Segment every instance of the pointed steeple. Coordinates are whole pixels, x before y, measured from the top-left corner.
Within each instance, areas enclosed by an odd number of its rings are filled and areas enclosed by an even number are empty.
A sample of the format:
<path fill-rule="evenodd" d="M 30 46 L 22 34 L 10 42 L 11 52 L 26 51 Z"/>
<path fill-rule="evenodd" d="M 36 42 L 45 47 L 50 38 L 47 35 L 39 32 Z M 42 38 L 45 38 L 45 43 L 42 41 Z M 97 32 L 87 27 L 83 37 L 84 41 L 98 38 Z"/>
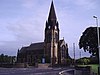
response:
<path fill-rule="evenodd" d="M 48 20 L 56 20 L 56 16 L 54 7 L 53 0 L 52 1 L 50 11 L 49 15 Z"/>

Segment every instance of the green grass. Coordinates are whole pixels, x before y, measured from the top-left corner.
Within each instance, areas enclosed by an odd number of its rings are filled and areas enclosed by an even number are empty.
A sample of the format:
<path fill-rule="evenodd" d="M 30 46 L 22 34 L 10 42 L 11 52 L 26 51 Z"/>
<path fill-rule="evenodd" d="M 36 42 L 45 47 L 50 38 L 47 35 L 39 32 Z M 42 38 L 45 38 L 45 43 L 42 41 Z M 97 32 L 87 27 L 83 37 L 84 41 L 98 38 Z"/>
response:
<path fill-rule="evenodd" d="M 89 65 L 92 67 L 92 71 L 95 73 L 98 73 L 98 65 Z"/>
<path fill-rule="evenodd" d="M 92 64 L 90 65 L 78 65 L 81 66 L 91 66 L 92 68 L 92 72 L 97 73 L 98 73 L 98 64 Z"/>

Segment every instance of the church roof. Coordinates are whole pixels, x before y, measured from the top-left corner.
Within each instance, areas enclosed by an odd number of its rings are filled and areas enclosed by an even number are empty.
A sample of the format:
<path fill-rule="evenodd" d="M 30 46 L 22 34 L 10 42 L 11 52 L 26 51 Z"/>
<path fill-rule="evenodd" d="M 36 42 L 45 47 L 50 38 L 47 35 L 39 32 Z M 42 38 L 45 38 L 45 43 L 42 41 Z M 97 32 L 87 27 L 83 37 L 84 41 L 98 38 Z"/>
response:
<path fill-rule="evenodd" d="M 51 19 L 56 20 L 56 16 L 54 6 L 53 2 L 52 0 L 50 11 L 49 15 L 48 20 L 53 20 Z"/>
<path fill-rule="evenodd" d="M 28 45 L 27 47 L 22 47 L 19 52 L 19 53 L 26 52 L 27 48 L 28 50 Z"/>
<path fill-rule="evenodd" d="M 34 43 L 29 46 L 28 50 L 40 50 L 44 49 L 44 42 L 40 42 L 38 43 Z"/>
<path fill-rule="evenodd" d="M 22 47 L 19 52 L 19 53 L 23 53 L 29 50 L 44 50 L 44 42 L 40 42 L 38 43 L 33 43 L 29 46 L 25 47 Z"/>

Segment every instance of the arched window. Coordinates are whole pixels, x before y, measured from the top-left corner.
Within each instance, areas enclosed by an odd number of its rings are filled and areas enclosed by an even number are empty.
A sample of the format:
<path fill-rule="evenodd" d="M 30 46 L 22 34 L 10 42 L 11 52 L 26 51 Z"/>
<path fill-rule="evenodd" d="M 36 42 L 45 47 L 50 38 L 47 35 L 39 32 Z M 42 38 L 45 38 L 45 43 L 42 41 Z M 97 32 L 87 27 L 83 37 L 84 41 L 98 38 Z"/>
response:
<path fill-rule="evenodd" d="M 62 57 L 65 57 L 65 46 L 63 44 L 62 49 Z"/>
<path fill-rule="evenodd" d="M 48 33 L 47 38 L 47 42 L 51 42 L 51 33 Z"/>
<path fill-rule="evenodd" d="M 55 42 L 58 42 L 59 38 L 58 40 L 58 35 L 55 31 Z"/>

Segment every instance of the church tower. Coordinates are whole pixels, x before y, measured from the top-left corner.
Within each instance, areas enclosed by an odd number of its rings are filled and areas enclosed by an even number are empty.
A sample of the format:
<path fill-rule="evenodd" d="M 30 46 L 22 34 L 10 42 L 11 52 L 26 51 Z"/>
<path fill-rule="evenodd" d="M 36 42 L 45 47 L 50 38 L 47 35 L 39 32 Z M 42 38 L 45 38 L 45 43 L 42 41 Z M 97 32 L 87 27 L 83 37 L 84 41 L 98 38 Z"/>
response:
<path fill-rule="evenodd" d="M 58 58 L 59 54 L 58 56 L 59 52 L 58 54 L 59 50 L 59 47 L 58 49 L 59 45 L 59 28 L 57 19 L 54 7 L 53 1 L 52 1 L 49 14 L 48 20 L 46 21 L 45 34 L 45 41 L 44 39 L 45 45 L 45 59 L 47 63 L 51 63 L 52 66 L 56 64 L 58 64 Z"/>

